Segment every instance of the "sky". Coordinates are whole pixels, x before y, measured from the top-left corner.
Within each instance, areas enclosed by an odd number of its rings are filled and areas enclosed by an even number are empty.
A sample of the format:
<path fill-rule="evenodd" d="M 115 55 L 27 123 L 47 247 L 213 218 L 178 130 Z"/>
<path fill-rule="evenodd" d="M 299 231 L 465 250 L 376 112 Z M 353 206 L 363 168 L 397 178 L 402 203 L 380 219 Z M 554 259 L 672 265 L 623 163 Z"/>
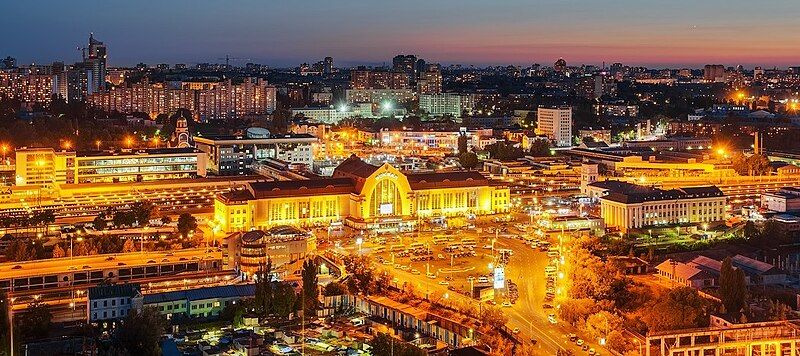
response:
<path fill-rule="evenodd" d="M 90 31 L 108 46 L 110 66 L 128 66 L 136 64 L 219 62 L 225 56 L 248 59 L 231 63 L 253 62 L 279 67 L 315 62 L 332 55 L 337 66 L 378 65 L 391 62 L 393 56 L 400 53 L 414 54 L 431 62 L 483 65 L 528 65 L 535 63 L 550 65 L 562 56 L 569 65 L 612 63 L 653 67 L 698 67 L 710 63 L 766 67 L 800 65 L 800 0 L 511 0 L 211 0 L 9 0 L 0 7 L 0 57 L 13 56 L 21 63 L 47 63 L 58 60 L 70 63 L 80 59 L 79 45 L 84 47 Z"/>

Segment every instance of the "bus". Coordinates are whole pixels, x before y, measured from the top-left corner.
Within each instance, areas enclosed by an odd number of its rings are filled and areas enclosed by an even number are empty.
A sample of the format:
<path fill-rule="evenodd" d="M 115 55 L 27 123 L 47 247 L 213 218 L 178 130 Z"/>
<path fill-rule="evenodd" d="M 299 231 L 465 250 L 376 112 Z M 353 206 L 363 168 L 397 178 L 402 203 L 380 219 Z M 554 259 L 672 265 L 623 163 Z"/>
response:
<path fill-rule="evenodd" d="M 401 244 L 391 245 L 390 250 L 392 252 L 396 252 L 401 251 L 405 249 L 405 245 Z"/>
<path fill-rule="evenodd" d="M 461 240 L 461 244 L 465 247 L 471 247 L 473 248 L 477 246 L 477 241 L 473 238 L 462 238 Z"/>
<path fill-rule="evenodd" d="M 442 235 L 437 235 L 433 237 L 433 244 L 436 245 L 443 244 L 449 242 L 450 240 L 451 239 L 446 236 Z"/>
<path fill-rule="evenodd" d="M 423 249 L 425 247 L 424 243 L 420 242 L 417 242 L 410 244 L 408 249 L 411 250 Z"/>
<path fill-rule="evenodd" d="M 458 242 L 450 242 L 452 243 L 448 243 L 447 245 L 444 249 L 445 252 L 452 252 L 462 248 L 462 244 Z"/>

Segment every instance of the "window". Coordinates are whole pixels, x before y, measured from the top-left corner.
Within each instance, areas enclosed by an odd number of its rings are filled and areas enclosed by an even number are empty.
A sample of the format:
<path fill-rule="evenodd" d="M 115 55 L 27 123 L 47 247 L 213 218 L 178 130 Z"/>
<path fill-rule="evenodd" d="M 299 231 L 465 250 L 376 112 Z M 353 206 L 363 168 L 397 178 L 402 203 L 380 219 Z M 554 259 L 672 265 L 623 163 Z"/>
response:
<path fill-rule="evenodd" d="M 109 301 L 105 300 L 103 302 L 103 307 L 107 307 L 108 306 L 108 302 Z"/>

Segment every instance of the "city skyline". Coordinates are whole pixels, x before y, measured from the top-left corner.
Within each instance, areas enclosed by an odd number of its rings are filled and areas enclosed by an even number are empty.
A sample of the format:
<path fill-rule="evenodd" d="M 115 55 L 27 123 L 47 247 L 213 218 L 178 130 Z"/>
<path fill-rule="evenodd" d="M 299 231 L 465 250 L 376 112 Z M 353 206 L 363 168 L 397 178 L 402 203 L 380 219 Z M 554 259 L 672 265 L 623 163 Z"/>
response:
<path fill-rule="evenodd" d="M 245 1 L 232 5 L 201 1 L 191 2 L 191 17 L 185 11 L 190 2 L 178 1 L 165 4 L 150 2 L 132 4 L 111 2 L 80 1 L 76 3 L 41 1 L 8 4 L 0 25 L 5 33 L 22 33 L 26 36 L 7 36 L 3 54 L 18 58 L 21 63 L 71 62 L 79 60 L 81 54 L 75 49 L 90 32 L 109 45 L 109 66 L 131 66 L 137 63 L 218 63 L 227 55 L 277 67 L 294 66 L 332 55 L 340 66 L 379 65 L 389 62 L 395 53 L 412 53 L 435 62 L 472 65 L 540 64 L 549 65 L 562 56 L 571 65 L 621 62 L 628 65 L 699 68 L 708 63 L 766 67 L 795 65 L 796 50 L 791 47 L 799 38 L 791 29 L 791 20 L 799 11 L 790 1 L 776 0 L 765 4 L 771 11 L 764 14 L 736 11 L 745 1 L 693 3 L 685 0 L 644 6 L 629 0 L 622 0 L 603 4 L 588 4 L 578 1 L 570 1 L 535 4 L 513 1 L 498 5 L 473 1 L 462 3 L 443 1 L 427 4 L 417 1 L 394 4 L 385 2 L 365 4 L 353 1 L 338 2 L 335 6 L 315 1 L 302 6 Z"/>

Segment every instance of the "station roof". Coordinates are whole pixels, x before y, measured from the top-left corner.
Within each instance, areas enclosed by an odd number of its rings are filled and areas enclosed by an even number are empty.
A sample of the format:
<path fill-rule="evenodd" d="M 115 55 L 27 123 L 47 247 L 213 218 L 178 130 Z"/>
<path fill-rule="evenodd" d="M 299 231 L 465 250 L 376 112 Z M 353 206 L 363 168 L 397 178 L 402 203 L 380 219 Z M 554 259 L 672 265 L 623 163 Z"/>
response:
<path fill-rule="evenodd" d="M 182 291 L 176 291 L 144 295 L 144 304 L 151 304 L 181 301 L 186 301 L 190 302 L 194 301 L 214 299 L 241 298 L 253 297 L 255 294 L 255 284 L 249 284 L 245 285 L 235 285 L 217 286 L 193 289 Z"/>

